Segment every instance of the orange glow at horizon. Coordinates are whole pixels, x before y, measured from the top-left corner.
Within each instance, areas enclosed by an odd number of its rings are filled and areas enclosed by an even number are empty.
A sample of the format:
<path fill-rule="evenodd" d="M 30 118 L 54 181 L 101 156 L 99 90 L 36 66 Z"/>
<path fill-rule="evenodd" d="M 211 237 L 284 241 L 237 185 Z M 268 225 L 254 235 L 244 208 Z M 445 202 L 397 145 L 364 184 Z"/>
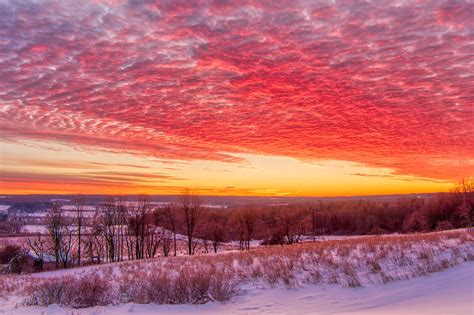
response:
<path fill-rule="evenodd" d="M 344 161 L 321 161 L 314 163 L 283 157 L 242 154 L 235 156 L 244 159 L 246 163 L 233 163 L 202 161 L 182 161 L 162 160 L 149 157 L 92 150 L 79 150 L 55 143 L 42 142 L 17 144 L 2 143 L 4 150 L 12 154 L 2 156 L 2 180 L 0 184 L 0 194 L 78 194 L 179 194 L 184 186 L 199 189 L 203 195 L 241 196 L 343 196 L 442 192 L 451 189 L 453 182 L 411 176 L 394 174 L 392 170 L 364 166 L 356 163 Z M 19 157 L 16 152 L 36 157 L 35 159 Z M 56 159 L 50 159 L 53 154 Z"/>

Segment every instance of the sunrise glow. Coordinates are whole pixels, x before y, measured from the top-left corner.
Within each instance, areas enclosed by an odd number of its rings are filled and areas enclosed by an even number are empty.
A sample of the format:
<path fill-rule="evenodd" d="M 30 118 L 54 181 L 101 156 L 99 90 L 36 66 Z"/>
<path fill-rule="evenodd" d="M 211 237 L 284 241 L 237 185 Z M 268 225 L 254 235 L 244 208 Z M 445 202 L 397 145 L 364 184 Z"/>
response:
<path fill-rule="evenodd" d="M 335 196 L 414 193 L 448 191 L 454 182 L 474 176 L 474 80 L 472 2 L 393 1 L 388 4 L 322 1 L 283 1 L 277 6 L 271 2 L 240 1 L 236 2 L 178 1 L 139 3 L 120 1 L 0 2 L 0 194 L 62 193 L 107 194 L 177 194 L 184 187 L 193 187 L 208 195 Z"/>

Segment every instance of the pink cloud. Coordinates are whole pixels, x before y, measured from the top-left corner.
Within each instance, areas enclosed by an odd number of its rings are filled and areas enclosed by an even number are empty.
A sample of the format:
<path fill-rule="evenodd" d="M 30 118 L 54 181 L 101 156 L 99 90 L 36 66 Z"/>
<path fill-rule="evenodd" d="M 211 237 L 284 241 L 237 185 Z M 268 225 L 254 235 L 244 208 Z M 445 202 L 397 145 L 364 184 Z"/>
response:
<path fill-rule="evenodd" d="M 231 153 L 244 152 L 289 156 L 306 160 L 325 159 L 347 160 L 395 169 L 397 173 L 452 180 L 474 175 L 474 133 L 472 128 L 474 95 L 472 59 L 474 40 L 471 18 L 474 7 L 470 1 L 449 2 L 437 1 L 392 3 L 340 1 L 332 2 L 284 2 L 276 8 L 272 2 L 217 3 L 204 1 L 193 4 L 189 2 L 110 1 L 106 4 L 65 2 L 13 2 L 0 4 L 0 130 L 2 137 L 12 140 L 27 139 L 42 139 L 149 155 L 161 158 L 189 160 L 198 159 L 240 163 Z"/>

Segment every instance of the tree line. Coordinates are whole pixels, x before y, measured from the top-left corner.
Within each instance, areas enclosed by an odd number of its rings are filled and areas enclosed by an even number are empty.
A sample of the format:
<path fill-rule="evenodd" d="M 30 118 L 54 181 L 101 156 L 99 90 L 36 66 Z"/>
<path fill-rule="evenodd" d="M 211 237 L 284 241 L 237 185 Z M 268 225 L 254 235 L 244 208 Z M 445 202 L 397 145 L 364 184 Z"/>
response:
<path fill-rule="evenodd" d="M 372 201 L 355 201 L 321 202 L 280 206 L 258 206 L 252 205 L 223 209 L 211 209 L 202 206 L 203 201 L 197 192 L 186 189 L 177 203 L 162 207 L 155 207 L 145 195 L 135 201 L 128 201 L 120 197 L 100 203 L 95 216 L 89 217 L 84 214 L 85 201 L 80 197 L 75 198 L 74 216 L 65 216 L 59 203 L 54 203 L 49 209 L 45 219 L 47 233 L 27 238 L 23 248 L 9 249 L 9 268 L 18 268 L 27 251 L 34 254 L 33 266 L 36 271 L 42 271 L 46 261 L 58 269 L 85 264 L 111 262 L 183 254 L 194 255 L 198 247 L 201 252 L 218 252 L 226 241 L 234 241 L 240 250 L 250 250 L 253 239 L 261 245 L 290 245 L 305 240 L 317 239 L 320 235 L 345 235 L 420 232 L 467 227 L 471 227 L 474 217 L 474 184 L 469 181 L 463 181 L 449 192 L 421 198 L 404 198 L 394 202 Z"/>

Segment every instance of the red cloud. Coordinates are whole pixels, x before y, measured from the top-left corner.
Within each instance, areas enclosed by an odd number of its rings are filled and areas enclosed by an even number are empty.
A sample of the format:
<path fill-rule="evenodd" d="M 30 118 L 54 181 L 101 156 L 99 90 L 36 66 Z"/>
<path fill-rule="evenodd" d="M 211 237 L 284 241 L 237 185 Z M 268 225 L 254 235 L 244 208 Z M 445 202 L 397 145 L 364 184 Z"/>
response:
<path fill-rule="evenodd" d="M 398 173 L 453 180 L 474 175 L 474 134 L 472 126 L 474 94 L 472 58 L 474 43 L 469 13 L 474 10 L 473 4 L 467 1 L 451 3 L 434 2 L 381 4 L 377 2 L 360 4 L 350 1 L 299 4 L 289 1 L 276 8 L 272 2 L 253 3 L 171 2 L 145 3 L 115 1 L 107 4 L 35 3 L 14 2 L 0 4 L 0 128 L 2 136 L 11 139 L 44 139 L 150 155 L 171 159 L 200 159 L 239 162 L 231 153 L 244 152 L 290 156 L 306 160 L 323 159 L 347 160 L 395 169 Z"/>

